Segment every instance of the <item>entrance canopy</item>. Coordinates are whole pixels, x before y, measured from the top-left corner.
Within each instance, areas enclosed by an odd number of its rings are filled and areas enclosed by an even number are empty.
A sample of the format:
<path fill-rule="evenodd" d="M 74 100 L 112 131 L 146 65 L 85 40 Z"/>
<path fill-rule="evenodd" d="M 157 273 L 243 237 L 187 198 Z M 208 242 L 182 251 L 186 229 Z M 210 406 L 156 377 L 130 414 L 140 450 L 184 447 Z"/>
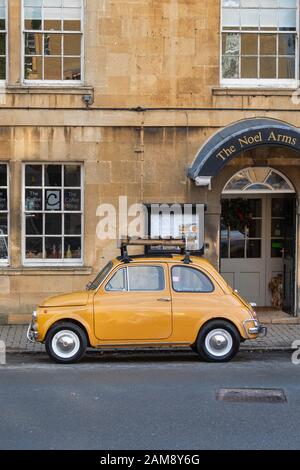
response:
<path fill-rule="evenodd" d="M 299 129 L 281 121 L 264 118 L 258 118 L 239 121 L 218 131 L 200 150 L 195 159 L 193 164 L 188 171 L 188 176 L 200 186 L 206 186 L 210 184 L 212 177 L 217 176 L 222 170 L 228 162 L 243 152 L 257 147 L 266 146 L 276 146 L 287 147 L 300 152 L 300 133 Z"/>

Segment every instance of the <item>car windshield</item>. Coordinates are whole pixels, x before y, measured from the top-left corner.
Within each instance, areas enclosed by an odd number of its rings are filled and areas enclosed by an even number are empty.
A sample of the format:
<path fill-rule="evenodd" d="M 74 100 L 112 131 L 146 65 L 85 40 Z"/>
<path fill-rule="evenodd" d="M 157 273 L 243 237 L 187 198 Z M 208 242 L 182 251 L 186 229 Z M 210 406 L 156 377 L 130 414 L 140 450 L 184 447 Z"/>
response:
<path fill-rule="evenodd" d="M 95 279 L 91 282 L 89 286 L 89 290 L 93 290 L 97 289 L 102 282 L 111 270 L 113 266 L 113 263 L 110 261 L 98 274 Z"/>

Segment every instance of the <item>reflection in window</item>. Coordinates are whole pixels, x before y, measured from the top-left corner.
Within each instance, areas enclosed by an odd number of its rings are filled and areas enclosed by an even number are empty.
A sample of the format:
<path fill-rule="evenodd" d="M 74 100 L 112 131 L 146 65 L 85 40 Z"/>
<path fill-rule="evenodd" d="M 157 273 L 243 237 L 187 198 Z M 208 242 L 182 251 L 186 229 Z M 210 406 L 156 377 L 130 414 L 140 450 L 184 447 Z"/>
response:
<path fill-rule="evenodd" d="M 266 80 L 279 79 L 290 80 L 296 78 L 296 74 L 297 4 L 297 0 L 254 0 L 250 1 L 238 0 L 222 0 L 222 79 L 245 79 Z"/>
<path fill-rule="evenodd" d="M 268 168 L 255 167 L 242 170 L 233 176 L 224 188 L 224 193 L 255 192 L 282 192 L 287 193 L 289 192 L 294 193 L 294 189 L 290 183 L 282 174 L 275 170 Z"/>
<path fill-rule="evenodd" d="M 82 11 L 83 9 L 82 0 L 23 0 L 24 10 L 24 49 L 25 58 L 24 63 L 25 67 L 24 74 L 25 80 L 66 81 L 80 81 L 82 73 L 81 68 L 82 44 Z"/>
<path fill-rule="evenodd" d="M 131 266 L 127 268 L 128 270 L 128 289 L 131 291 L 161 291 L 165 289 L 165 285 L 164 268 L 157 266 Z"/>
<path fill-rule="evenodd" d="M 82 207 L 82 169 L 80 165 L 36 164 L 25 164 L 25 173 L 24 201 L 25 213 L 25 261 L 33 264 L 34 260 L 48 262 L 82 262 L 82 239 L 83 235 L 82 220 L 83 216 Z"/>

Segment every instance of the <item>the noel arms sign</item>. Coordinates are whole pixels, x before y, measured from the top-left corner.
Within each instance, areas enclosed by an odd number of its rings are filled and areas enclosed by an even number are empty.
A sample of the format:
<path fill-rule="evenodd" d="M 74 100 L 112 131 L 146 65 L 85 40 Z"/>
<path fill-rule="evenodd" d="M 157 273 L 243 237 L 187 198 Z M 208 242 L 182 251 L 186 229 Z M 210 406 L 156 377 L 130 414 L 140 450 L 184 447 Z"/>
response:
<path fill-rule="evenodd" d="M 199 152 L 192 166 L 188 172 L 189 177 L 194 180 L 198 178 L 210 178 L 219 174 L 225 165 L 232 159 L 236 157 L 243 152 L 261 146 L 282 146 L 291 148 L 300 152 L 300 131 L 294 127 L 282 122 L 270 119 L 250 119 L 248 120 L 240 121 L 232 125 L 221 130 L 210 139 Z"/>

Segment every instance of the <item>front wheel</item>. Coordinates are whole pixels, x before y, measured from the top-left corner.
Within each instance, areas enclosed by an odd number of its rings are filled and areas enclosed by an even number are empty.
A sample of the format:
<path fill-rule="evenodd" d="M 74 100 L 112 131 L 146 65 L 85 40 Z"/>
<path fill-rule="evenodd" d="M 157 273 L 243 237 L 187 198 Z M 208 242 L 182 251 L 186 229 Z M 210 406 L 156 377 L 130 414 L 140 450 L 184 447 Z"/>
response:
<path fill-rule="evenodd" d="M 231 360 L 236 355 L 239 350 L 240 344 L 240 336 L 235 326 L 228 322 L 221 320 L 216 320 L 210 322 L 204 326 L 200 332 L 196 343 L 198 352 L 203 359 L 209 362 L 226 362 Z"/>
<path fill-rule="evenodd" d="M 66 364 L 78 362 L 81 359 L 85 352 L 87 347 L 87 338 L 83 329 L 79 326 L 70 322 L 65 322 L 56 325 L 51 328 L 47 335 L 45 343 L 46 350 L 50 358 L 54 361 L 58 363 Z"/>

